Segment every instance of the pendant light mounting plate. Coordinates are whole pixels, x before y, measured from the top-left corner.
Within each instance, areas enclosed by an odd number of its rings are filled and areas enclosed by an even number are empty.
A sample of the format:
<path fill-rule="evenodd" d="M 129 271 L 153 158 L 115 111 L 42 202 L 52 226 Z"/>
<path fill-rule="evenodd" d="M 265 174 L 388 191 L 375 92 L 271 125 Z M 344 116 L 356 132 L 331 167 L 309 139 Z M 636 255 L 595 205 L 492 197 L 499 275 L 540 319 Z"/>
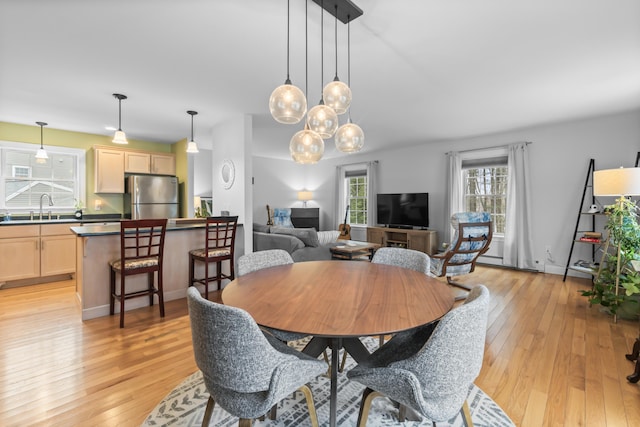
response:
<path fill-rule="evenodd" d="M 37 125 L 42 126 L 47 126 L 48 124 L 49 123 L 41 122 L 36 122 Z"/>
<path fill-rule="evenodd" d="M 190 110 L 188 110 L 187 113 L 188 114 L 192 116 L 197 115 L 198 113 L 198 112 Z"/>
<path fill-rule="evenodd" d="M 359 7 L 349 0 L 312 0 L 332 15 L 345 24 L 357 18 L 363 14 L 363 11 Z"/>
<path fill-rule="evenodd" d="M 127 96 L 126 95 L 118 94 L 113 94 L 114 97 L 119 100 L 126 100 L 127 98 Z"/>

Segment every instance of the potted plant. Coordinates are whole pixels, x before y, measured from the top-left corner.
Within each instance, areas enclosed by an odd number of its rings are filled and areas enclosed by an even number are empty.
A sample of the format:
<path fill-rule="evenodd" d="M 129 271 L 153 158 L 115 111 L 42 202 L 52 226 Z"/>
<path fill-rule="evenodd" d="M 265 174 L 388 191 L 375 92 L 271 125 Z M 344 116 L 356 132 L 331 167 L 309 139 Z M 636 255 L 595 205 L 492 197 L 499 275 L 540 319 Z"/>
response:
<path fill-rule="evenodd" d="M 602 260 L 602 265 L 594 268 L 593 273 L 595 277 L 592 289 L 581 291 L 583 296 L 586 296 L 591 304 L 598 304 L 604 307 L 606 311 L 614 316 L 633 317 L 637 316 L 639 311 L 638 296 L 640 292 L 640 273 L 637 268 L 640 261 L 640 226 L 638 222 L 638 208 L 635 202 L 622 196 L 616 203 L 605 208 L 608 218 L 605 228 L 608 232 L 609 246 Z"/>

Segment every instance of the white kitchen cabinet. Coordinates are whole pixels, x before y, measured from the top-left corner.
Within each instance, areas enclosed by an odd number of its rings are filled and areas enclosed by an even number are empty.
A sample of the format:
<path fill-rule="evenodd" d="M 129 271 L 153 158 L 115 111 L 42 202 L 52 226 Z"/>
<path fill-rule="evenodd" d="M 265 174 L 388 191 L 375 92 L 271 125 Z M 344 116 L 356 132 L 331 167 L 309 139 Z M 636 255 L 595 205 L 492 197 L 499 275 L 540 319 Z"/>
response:
<path fill-rule="evenodd" d="M 151 169 L 151 156 L 149 153 L 137 152 L 125 152 L 125 173 L 150 173 Z"/>
<path fill-rule="evenodd" d="M 175 155 L 171 154 L 167 154 L 151 153 L 151 173 L 155 174 L 166 175 L 175 175 L 176 171 L 176 164 Z"/>
<path fill-rule="evenodd" d="M 76 273 L 76 236 L 69 228 L 74 224 L 42 224 L 40 231 L 40 275 L 45 276 Z"/>
<path fill-rule="evenodd" d="M 40 246 L 39 225 L 26 225 L 24 226 L 4 226 L 0 227 L 0 284 L 11 280 L 28 279 L 40 276 Z"/>
<path fill-rule="evenodd" d="M 124 193 L 124 162 L 125 154 L 122 150 L 103 148 L 95 148 L 95 163 L 94 167 L 95 173 L 94 189 L 95 193 Z"/>

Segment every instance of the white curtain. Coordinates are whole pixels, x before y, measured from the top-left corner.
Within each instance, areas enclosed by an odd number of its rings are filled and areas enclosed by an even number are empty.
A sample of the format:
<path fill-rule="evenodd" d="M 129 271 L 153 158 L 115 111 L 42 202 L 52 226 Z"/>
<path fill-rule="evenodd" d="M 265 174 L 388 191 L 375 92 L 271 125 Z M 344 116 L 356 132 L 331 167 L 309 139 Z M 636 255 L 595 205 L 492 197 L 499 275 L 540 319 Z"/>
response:
<path fill-rule="evenodd" d="M 377 178 L 378 161 L 372 161 L 367 163 L 367 207 L 367 226 L 376 226 L 377 222 L 376 199 L 378 191 L 378 176 Z"/>
<path fill-rule="evenodd" d="M 531 215 L 531 196 L 528 151 L 527 142 L 508 145 L 508 169 L 506 219 L 506 226 L 504 236 L 504 248 L 503 263 L 510 266 L 514 266 L 520 269 L 536 269 L 534 258 L 533 249 Z"/>
<path fill-rule="evenodd" d="M 462 161 L 459 153 L 454 151 L 446 153 L 448 160 L 447 187 L 446 196 L 447 197 L 445 217 L 446 242 L 451 242 L 452 240 L 454 231 L 450 224 L 450 219 L 452 214 L 463 210 L 463 194 L 462 171 Z"/>
<path fill-rule="evenodd" d="M 335 230 L 339 230 L 339 225 L 342 224 L 343 216 L 345 213 L 344 209 L 346 208 L 346 197 L 344 187 L 345 166 L 338 165 L 336 168 L 336 173 L 335 180 L 336 190 L 335 192 L 336 196 L 335 211 L 334 216 L 336 224 L 335 225 Z"/>

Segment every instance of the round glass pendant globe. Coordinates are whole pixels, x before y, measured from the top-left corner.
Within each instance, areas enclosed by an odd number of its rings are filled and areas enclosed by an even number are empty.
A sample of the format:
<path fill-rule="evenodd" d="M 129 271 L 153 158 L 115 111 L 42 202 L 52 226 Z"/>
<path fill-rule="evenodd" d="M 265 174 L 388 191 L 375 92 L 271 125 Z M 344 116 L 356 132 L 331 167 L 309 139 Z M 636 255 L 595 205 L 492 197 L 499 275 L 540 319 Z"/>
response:
<path fill-rule="evenodd" d="M 334 109 L 324 104 L 320 104 L 310 109 L 307 115 L 307 123 L 310 130 L 316 132 L 323 139 L 330 138 L 335 132 L 338 126 L 338 118 Z"/>
<path fill-rule="evenodd" d="M 326 85 L 323 90 L 323 98 L 326 105 L 334 109 L 337 115 L 344 114 L 348 109 L 352 99 L 351 91 L 348 85 L 338 80 L 334 80 Z"/>
<path fill-rule="evenodd" d="M 306 113 L 307 107 L 306 99 L 304 93 L 297 87 L 291 84 L 285 83 L 274 90 L 270 96 L 269 105 L 270 111 L 272 116 L 277 122 L 285 124 L 294 124 L 300 122 Z"/>
<path fill-rule="evenodd" d="M 313 164 L 318 162 L 322 158 L 324 151 L 324 140 L 315 132 L 307 128 L 296 133 L 292 138 L 290 142 L 290 153 L 292 158 L 296 163 L 305 164 Z"/>
<path fill-rule="evenodd" d="M 352 153 L 360 151 L 364 144 L 364 133 L 358 125 L 351 123 L 347 123 L 339 128 L 336 132 L 335 139 L 335 143 L 338 150 L 345 153 Z"/>

